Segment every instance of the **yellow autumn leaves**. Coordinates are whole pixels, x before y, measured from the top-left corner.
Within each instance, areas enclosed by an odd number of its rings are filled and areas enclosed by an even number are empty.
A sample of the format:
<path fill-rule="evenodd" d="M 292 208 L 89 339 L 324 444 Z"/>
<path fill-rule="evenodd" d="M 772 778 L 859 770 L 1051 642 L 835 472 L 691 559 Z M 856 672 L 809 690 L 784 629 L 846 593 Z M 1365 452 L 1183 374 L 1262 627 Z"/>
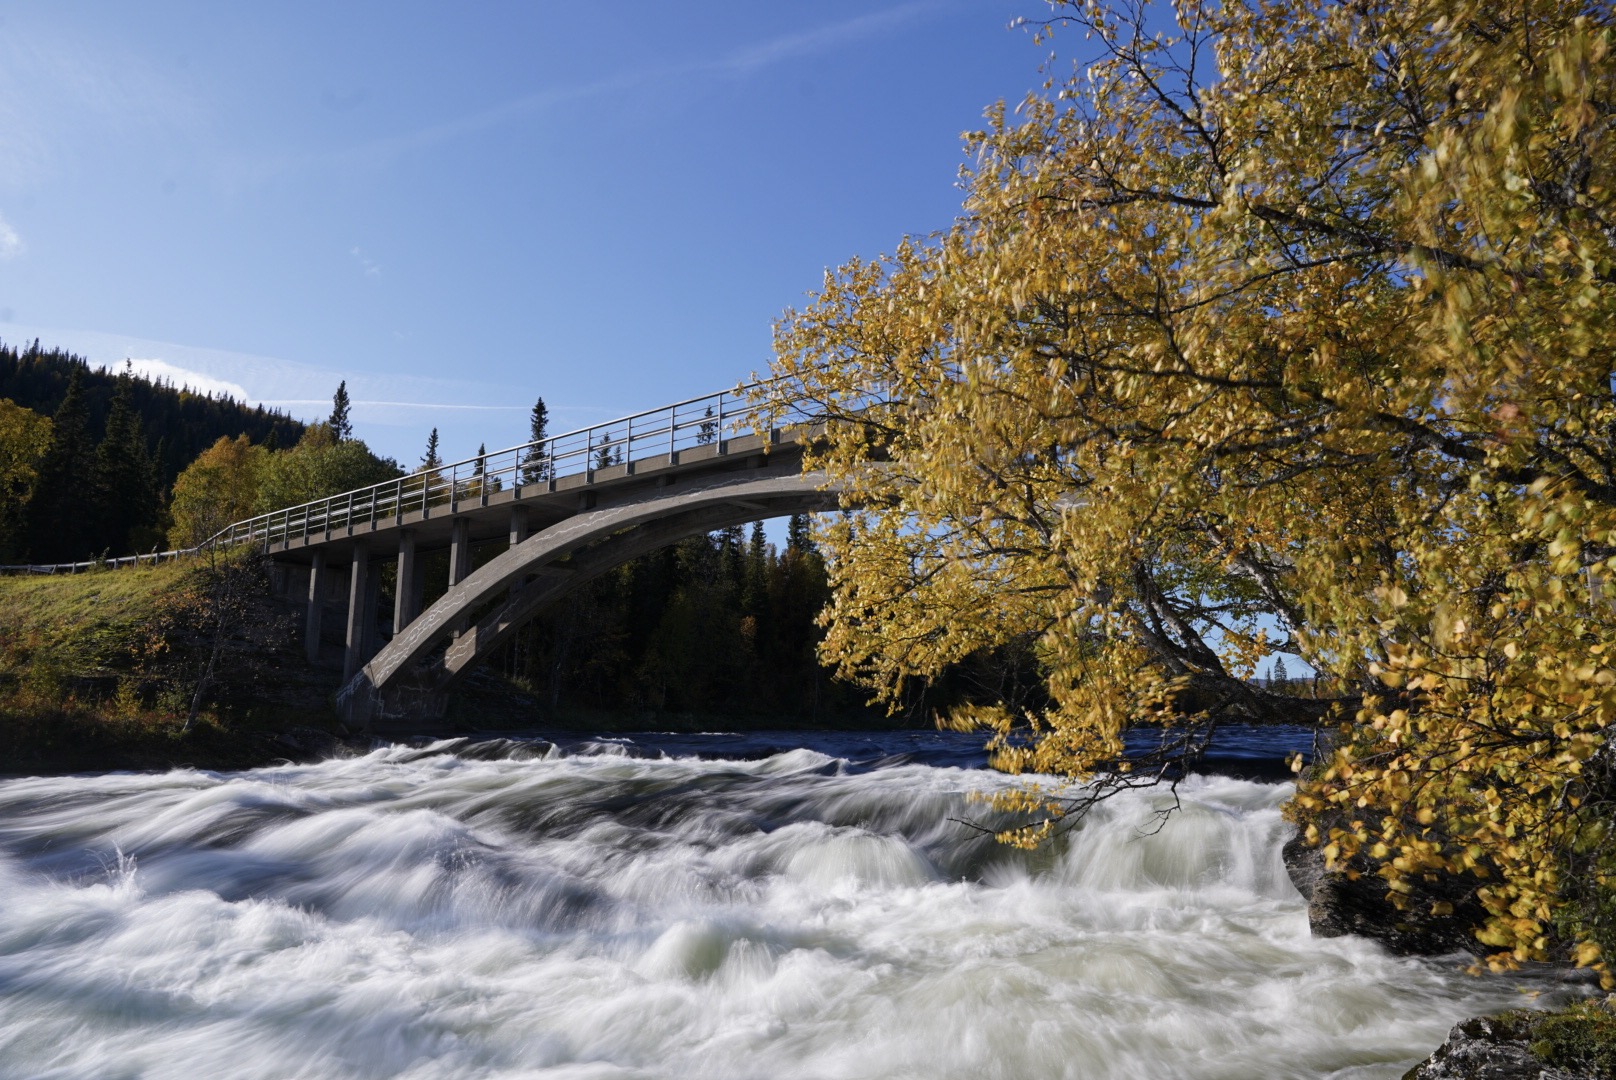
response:
<path fill-rule="evenodd" d="M 1616 144 L 1616 81 L 1609 7 L 1545 0 L 1510 6 L 1414 2 L 1179 4 L 1174 38 L 1096 3 L 1057 8 L 1080 31 L 1055 37 L 1100 55 L 974 136 L 964 212 L 950 230 L 832 272 L 811 304 L 779 324 L 774 399 L 781 412 L 830 422 L 818 463 L 847 488 L 850 514 L 823 530 L 834 578 L 825 655 L 885 696 L 976 651 L 1036 637 L 1050 705 L 1030 716 L 982 706 L 959 718 L 997 731 L 1001 766 L 1082 777 L 1117 756 L 1122 729 L 1142 721 L 1193 734 L 1228 720 L 1327 720 L 1341 731 L 1335 755 L 1300 783 L 1295 809 L 1339 862 L 1373 866 L 1395 899 L 1428 874 L 1472 875 L 1490 916 L 1482 935 L 1504 963 L 1544 956 L 1557 922 L 1591 964 L 1616 934 L 1568 912 L 1572 885 L 1606 873 L 1616 774 L 1607 732 L 1616 711 L 1616 664 L 1608 654 L 1616 593 Z M 1303 687 L 1265 687 L 1251 676 L 1274 650 L 1301 656 L 1322 678 Z M 1060 812 L 1058 803 L 1033 795 L 1020 808 Z"/>

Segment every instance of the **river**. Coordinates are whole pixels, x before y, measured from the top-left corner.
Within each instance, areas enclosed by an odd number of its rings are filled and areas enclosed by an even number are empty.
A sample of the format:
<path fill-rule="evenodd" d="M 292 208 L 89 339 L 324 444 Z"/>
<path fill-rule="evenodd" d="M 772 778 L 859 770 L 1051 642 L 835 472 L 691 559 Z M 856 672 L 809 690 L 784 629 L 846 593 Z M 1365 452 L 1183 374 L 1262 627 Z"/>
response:
<path fill-rule="evenodd" d="M 187 770 L 0 781 L 0 1078 L 213 1078 L 861 1078 L 1392 1078 L 1429 1053 L 1458 1018 L 1521 1003 L 1528 978 L 1463 975 L 1460 959 L 1404 960 L 1360 939 L 1315 940 L 1280 859 L 1287 784 L 1194 774 L 1180 785 L 1181 808 L 1157 829 L 1162 793 L 1134 792 L 1100 805 L 1082 827 L 1041 852 L 1014 852 L 960 824 L 989 814 L 971 795 L 1010 782 L 984 769 L 972 735 L 902 733 L 647 736 L 391 746 L 360 757 L 228 774 Z"/>

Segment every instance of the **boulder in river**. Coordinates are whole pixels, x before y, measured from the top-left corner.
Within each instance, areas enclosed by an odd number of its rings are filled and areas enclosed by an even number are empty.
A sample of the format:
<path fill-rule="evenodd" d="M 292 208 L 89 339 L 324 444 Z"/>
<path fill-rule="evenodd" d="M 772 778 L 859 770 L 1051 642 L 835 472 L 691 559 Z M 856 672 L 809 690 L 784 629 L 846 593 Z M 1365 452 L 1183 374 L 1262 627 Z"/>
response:
<path fill-rule="evenodd" d="M 1446 1042 L 1428 1059 L 1404 1074 L 1403 1080 L 1616 1080 L 1616 1011 L 1608 1001 L 1587 1001 L 1558 1012 L 1516 1011 L 1462 1021 L 1452 1029 Z"/>
<path fill-rule="evenodd" d="M 1440 955 L 1457 952 L 1483 953 L 1484 949 L 1474 937 L 1472 928 L 1482 923 L 1485 914 L 1474 894 L 1482 880 L 1466 876 L 1438 875 L 1431 881 L 1413 881 L 1414 890 L 1403 910 L 1391 904 L 1385 881 L 1367 867 L 1353 867 L 1358 876 L 1326 868 L 1322 851 L 1309 846 L 1298 834 L 1283 849 L 1285 865 L 1293 883 L 1308 902 L 1308 920 L 1315 937 L 1336 937 L 1353 934 L 1376 940 L 1398 955 Z M 1436 905 L 1441 905 L 1452 914 L 1431 914 Z"/>

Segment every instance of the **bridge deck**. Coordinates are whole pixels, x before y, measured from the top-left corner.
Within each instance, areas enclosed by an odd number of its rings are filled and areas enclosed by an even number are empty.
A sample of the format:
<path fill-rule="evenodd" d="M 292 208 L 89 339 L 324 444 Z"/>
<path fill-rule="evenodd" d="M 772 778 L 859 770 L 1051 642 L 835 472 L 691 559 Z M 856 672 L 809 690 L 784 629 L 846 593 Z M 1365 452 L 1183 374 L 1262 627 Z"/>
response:
<path fill-rule="evenodd" d="M 461 485 L 458 489 L 428 498 L 419 509 L 410 509 L 410 496 L 366 500 L 347 512 L 343 507 L 322 517 L 306 516 L 314 528 L 300 529 L 298 523 L 277 538 L 263 538 L 263 549 L 280 561 L 309 563 L 315 549 L 336 545 L 375 547 L 378 551 L 402 529 L 411 529 L 418 551 L 450 546 L 456 519 L 466 521 L 472 543 L 509 538 L 512 509 L 526 510 L 525 530 L 535 532 L 600 503 L 636 497 L 649 487 L 673 487 L 682 481 L 750 467 L 764 455 L 800 457 L 801 449 L 796 430 L 775 430 L 767 440 L 752 433 L 608 466 L 530 483 Z"/>

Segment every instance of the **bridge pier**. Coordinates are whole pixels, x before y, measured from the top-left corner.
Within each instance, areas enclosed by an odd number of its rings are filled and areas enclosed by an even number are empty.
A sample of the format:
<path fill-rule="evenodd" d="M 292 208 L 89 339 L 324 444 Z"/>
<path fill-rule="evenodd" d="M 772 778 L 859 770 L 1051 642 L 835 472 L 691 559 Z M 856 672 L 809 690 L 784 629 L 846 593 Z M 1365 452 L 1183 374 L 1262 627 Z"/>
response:
<path fill-rule="evenodd" d="M 356 545 L 353 550 L 351 564 L 346 632 L 346 646 L 343 669 L 345 682 L 359 672 L 369 658 L 365 653 L 375 620 L 376 591 L 371 588 L 369 551 L 361 545 Z"/>
<path fill-rule="evenodd" d="M 316 548 L 313 553 L 309 577 L 308 602 L 305 625 L 305 648 L 309 663 L 317 663 L 319 658 L 326 571 L 326 553 L 324 548 Z"/>
<path fill-rule="evenodd" d="M 393 626 L 393 635 L 399 635 L 420 614 L 421 589 L 416 557 L 416 535 L 414 529 L 400 529 Z"/>
<path fill-rule="evenodd" d="M 453 519 L 451 529 L 451 538 L 448 581 L 448 588 L 452 589 L 469 575 L 471 567 L 471 522 L 469 518 L 462 517 Z M 452 634 L 456 637 L 466 629 L 466 620 L 460 620 L 453 627 Z"/>
<path fill-rule="evenodd" d="M 527 536 L 525 514 L 508 517 L 511 546 L 473 572 L 469 572 L 470 533 L 457 518 L 451 531 L 450 589 L 349 678 L 336 699 L 347 723 L 391 733 L 423 730 L 441 722 L 451 691 L 462 674 L 501 645 L 542 606 L 630 559 L 685 537 L 759 518 L 833 508 L 839 497 L 818 474 L 802 474 L 799 458 L 782 456 L 739 465 L 700 485 L 647 484 L 610 505 L 574 513 Z M 493 609 L 472 626 L 472 614 L 491 605 Z"/>
<path fill-rule="evenodd" d="M 470 519 L 462 517 L 452 520 L 448 583 L 450 589 L 460 583 L 469 574 L 471 559 Z"/>

